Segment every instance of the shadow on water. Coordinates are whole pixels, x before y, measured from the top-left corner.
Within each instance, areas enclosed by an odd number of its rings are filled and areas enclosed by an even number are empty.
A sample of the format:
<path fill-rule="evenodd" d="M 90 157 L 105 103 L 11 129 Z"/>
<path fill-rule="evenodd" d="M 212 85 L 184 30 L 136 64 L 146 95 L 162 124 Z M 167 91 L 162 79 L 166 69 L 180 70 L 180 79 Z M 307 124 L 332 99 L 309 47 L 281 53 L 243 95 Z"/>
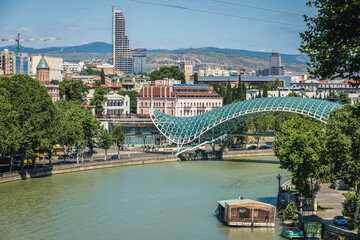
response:
<path fill-rule="evenodd" d="M 253 159 L 225 159 L 217 160 L 213 159 L 215 160 L 206 160 L 209 161 L 222 161 L 233 162 L 237 162 L 254 163 L 261 163 L 274 164 L 278 164 L 276 165 L 280 164 L 279 161 L 269 160 Z"/>

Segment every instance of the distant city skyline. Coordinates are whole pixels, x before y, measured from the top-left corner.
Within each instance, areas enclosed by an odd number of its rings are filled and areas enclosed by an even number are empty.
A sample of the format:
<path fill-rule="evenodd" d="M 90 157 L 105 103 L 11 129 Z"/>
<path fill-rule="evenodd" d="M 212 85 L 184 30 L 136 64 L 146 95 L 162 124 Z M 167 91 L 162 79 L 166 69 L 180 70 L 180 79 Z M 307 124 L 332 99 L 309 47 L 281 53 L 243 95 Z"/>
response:
<path fill-rule="evenodd" d="M 64 0 L 60 3 L 46 0 L 35 0 L 31 1 L 21 0 L 14 1 L 10 0 L 0 0 L 0 38 L 6 38 L 15 39 L 17 33 L 21 33 L 23 38 L 58 37 L 62 40 L 43 42 L 21 42 L 24 47 L 40 48 L 54 46 L 70 46 L 99 41 L 112 43 L 112 15 L 111 8 L 106 8 L 107 5 L 114 5 L 137 6 L 120 8 L 125 16 L 127 24 L 126 33 L 130 39 L 130 48 L 165 49 L 172 49 L 198 47 L 213 47 L 252 50 L 253 51 L 268 51 L 275 50 L 281 53 L 297 54 L 300 43 L 299 32 L 306 30 L 303 17 L 289 14 L 245 7 L 240 5 L 231 5 L 220 1 L 204 0 L 195 1 L 187 0 L 178 1 L 174 0 L 150 0 L 155 3 L 174 5 L 214 12 L 224 13 L 230 15 L 242 16 L 269 20 L 304 26 L 300 27 L 246 19 L 230 16 L 217 15 L 212 13 L 191 11 L 184 9 L 167 7 L 128 0 L 108 2 L 94 0 L 84 1 L 76 1 Z M 230 2 L 310 15 L 314 15 L 317 11 L 306 6 L 307 0 L 302 0 L 291 2 L 284 0 L 271 1 L 259 0 L 254 1 L 248 0 L 228 0 Z M 14 45 L 14 42 L 0 42 L 0 46 Z"/>

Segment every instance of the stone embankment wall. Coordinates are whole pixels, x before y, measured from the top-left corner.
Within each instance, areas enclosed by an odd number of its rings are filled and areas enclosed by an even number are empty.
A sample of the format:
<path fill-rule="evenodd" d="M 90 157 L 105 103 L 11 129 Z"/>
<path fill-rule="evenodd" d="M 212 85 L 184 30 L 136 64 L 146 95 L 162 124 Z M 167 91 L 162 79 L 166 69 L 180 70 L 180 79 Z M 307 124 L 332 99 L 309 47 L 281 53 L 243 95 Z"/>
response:
<path fill-rule="evenodd" d="M 357 234 L 353 232 L 344 230 L 335 226 L 330 225 L 326 224 L 323 224 L 323 239 L 328 240 L 340 239 L 343 240 L 357 240 L 359 239 L 358 234 Z"/>

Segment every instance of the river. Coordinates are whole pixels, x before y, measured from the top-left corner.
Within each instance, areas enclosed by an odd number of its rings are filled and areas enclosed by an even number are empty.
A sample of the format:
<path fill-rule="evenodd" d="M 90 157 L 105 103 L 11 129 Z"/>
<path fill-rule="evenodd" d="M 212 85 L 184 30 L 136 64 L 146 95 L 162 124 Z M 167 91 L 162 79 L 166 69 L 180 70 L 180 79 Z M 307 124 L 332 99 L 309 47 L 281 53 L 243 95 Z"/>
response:
<path fill-rule="evenodd" d="M 169 163 L 117 168 L 58 175 L 49 177 L 24 180 L 0 185 L 0 239 L 12 239 L 16 240 L 25 239 L 94 239 L 157 240 L 194 239 L 199 240 L 244 239 L 280 239 L 280 225 L 273 229 L 251 228 L 230 228 L 223 225 L 214 215 L 218 200 L 232 199 L 240 196 L 269 203 L 276 205 L 277 183 L 276 177 L 279 172 L 283 177 L 282 183 L 289 178 L 289 174 L 284 170 L 279 168 L 279 162 L 275 157 L 269 156 L 253 157 L 224 161 L 202 161 Z"/>

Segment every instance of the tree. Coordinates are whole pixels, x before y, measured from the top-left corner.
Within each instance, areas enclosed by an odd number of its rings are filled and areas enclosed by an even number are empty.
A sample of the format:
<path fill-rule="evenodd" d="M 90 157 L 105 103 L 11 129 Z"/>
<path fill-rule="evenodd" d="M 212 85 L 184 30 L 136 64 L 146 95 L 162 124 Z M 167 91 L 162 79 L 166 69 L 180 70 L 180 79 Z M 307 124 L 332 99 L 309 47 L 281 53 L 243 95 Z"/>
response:
<path fill-rule="evenodd" d="M 101 79 L 101 84 L 105 84 L 106 83 L 105 80 L 105 74 L 103 69 L 102 67 L 100 75 Z"/>
<path fill-rule="evenodd" d="M 279 79 L 279 78 L 274 79 L 276 80 L 270 80 L 267 84 L 268 90 L 271 91 L 275 91 L 279 88 L 277 87 L 281 87 L 282 84 L 280 80 Z"/>
<path fill-rule="evenodd" d="M 242 83 L 242 99 L 240 100 L 245 101 L 246 99 L 246 88 L 245 83 Z"/>
<path fill-rule="evenodd" d="M 226 93 L 226 91 L 224 87 L 223 86 L 216 83 L 217 84 L 214 84 L 213 88 L 215 92 L 216 92 L 222 97 L 224 97 Z"/>
<path fill-rule="evenodd" d="M 107 151 L 111 146 L 114 142 L 114 140 L 113 138 L 107 129 L 102 126 L 101 126 L 99 130 L 98 137 L 97 135 L 97 140 L 99 147 L 104 149 L 105 151 L 105 156 L 104 160 L 108 159 L 107 158 Z"/>
<path fill-rule="evenodd" d="M 95 105 L 95 112 L 97 115 L 101 115 L 103 113 L 104 109 L 103 105 L 107 100 L 108 99 L 104 96 L 110 92 L 110 89 L 104 86 L 100 86 L 96 88 L 94 92 L 93 97 L 90 102 L 91 105 Z"/>
<path fill-rule="evenodd" d="M 304 16 L 307 23 L 308 30 L 299 34 L 302 39 L 301 45 L 299 50 L 310 57 L 310 61 L 308 70 L 310 74 L 317 78 L 326 79 L 345 78 L 355 80 L 356 85 L 360 85 L 360 53 L 359 49 L 360 45 L 360 20 L 359 16 L 360 8 L 359 0 L 345 0 L 341 1 L 319 0 L 314 0 L 307 3 L 308 6 L 317 8 L 318 14 L 313 17 Z"/>
<path fill-rule="evenodd" d="M 93 143 L 97 132 L 100 126 L 100 121 L 93 117 L 91 111 L 88 109 L 83 109 L 82 114 L 82 126 L 84 135 L 84 148 L 88 145 L 89 147 L 91 156 L 90 160 L 92 163 L 92 157 L 94 145 Z M 82 163 L 84 160 L 84 154 L 82 154 Z"/>
<path fill-rule="evenodd" d="M 268 92 L 267 85 L 265 85 L 263 92 L 263 97 L 265 97 L 263 98 L 268 97 Z"/>
<path fill-rule="evenodd" d="M 185 84 L 185 76 L 183 72 L 181 72 L 178 66 L 173 66 L 169 67 L 167 66 L 163 66 L 158 69 L 160 70 L 155 70 L 151 72 L 150 77 L 151 81 L 153 81 L 166 78 L 171 78 L 177 80 L 181 80 L 181 83 Z"/>
<path fill-rule="evenodd" d="M 294 92 L 289 93 L 287 96 L 290 97 L 302 97 L 300 95 Z"/>
<path fill-rule="evenodd" d="M 57 127 L 57 122 L 56 118 L 58 115 L 50 96 L 47 91 L 46 87 L 42 85 L 37 81 L 29 76 L 24 74 L 16 74 L 10 77 L 4 76 L 0 76 L 0 112 L 1 116 L 0 125 L 0 136 L 4 137 L 0 142 L 0 152 L 10 156 L 11 160 L 10 167 L 11 172 L 12 162 L 13 156 L 17 153 L 25 157 L 35 155 L 33 154 L 43 148 L 47 143 L 51 144 L 55 142 L 57 137 L 56 131 Z M 35 168 L 35 160 L 33 157 L 33 163 Z"/>
<path fill-rule="evenodd" d="M 346 104 L 350 103 L 350 99 L 347 93 L 343 92 L 335 92 L 331 91 L 324 99 L 325 100 L 342 104 Z"/>
<path fill-rule="evenodd" d="M 320 180 L 322 180 L 326 172 L 323 169 L 324 160 L 323 157 L 325 135 L 321 125 L 308 118 L 298 116 L 286 122 L 282 126 L 281 131 L 277 132 L 274 144 L 274 152 L 280 161 L 280 167 L 289 171 L 293 177 L 293 181 L 298 191 L 308 198 L 310 196 L 313 204 L 318 190 L 319 190 Z"/>
<path fill-rule="evenodd" d="M 328 124 L 326 127 L 326 146 L 325 159 L 327 160 L 326 165 L 328 168 L 329 176 L 330 180 L 341 180 L 356 190 L 356 210 L 354 214 L 356 223 L 358 224 L 359 214 L 360 179 L 360 122 L 360 104 L 353 105 L 345 104 L 342 108 L 332 111 L 328 120 Z"/>
<path fill-rule="evenodd" d="M 100 76 L 101 74 L 101 72 L 90 68 L 85 69 L 81 70 L 80 75 L 93 75 Z"/>
<path fill-rule="evenodd" d="M 134 90 L 128 90 L 130 91 L 125 90 L 121 90 L 117 92 L 119 93 L 117 94 L 124 96 L 129 96 L 130 100 L 130 111 L 131 113 L 135 113 L 136 115 L 137 111 L 137 100 L 138 92 Z"/>
<path fill-rule="evenodd" d="M 60 94 L 61 98 L 65 98 L 68 101 L 75 101 L 79 103 L 81 103 L 85 102 L 88 91 L 88 87 L 84 84 L 82 80 L 78 79 L 65 79 L 59 84 Z"/>
<path fill-rule="evenodd" d="M 290 201 L 290 202 L 285 209 L 283 213 L 283 220 L 286 221 L 298 221 L 299 216 L 298 216 L 297 212 L 297 208 L 294 202 L 295 201 Z"/>
<path fill-rule="evenodd" d="M 198 78 L 198 74 L 196 71 L 194 74 L 194 84 L 199 84 Z"/>
<path fill-rule="evenodd" d="M 51 80 L 50 83 L 53 84 L 57 85 L 61 82 L 58 80 Z"/>
<path fill-rule="evenodd" d="M 232 90 L 230 81 L 228 80 L 227 88 L 226 89 L 226 93 L 223 99 L 223 104 L 224 106 L 232 103 L 233 98 L 232 95 Z"/>
<path fill-rule="evenodd" d="M 121 126 L 117 125 L 114 129 L 112 133 L 112 137 L 114 140 L 114 141 L 118 148 L 118 160 L 120 157 L 120 149 L 125 142 L 125 136 L 123 132 L 122 133 L 122 129 Z"/>

